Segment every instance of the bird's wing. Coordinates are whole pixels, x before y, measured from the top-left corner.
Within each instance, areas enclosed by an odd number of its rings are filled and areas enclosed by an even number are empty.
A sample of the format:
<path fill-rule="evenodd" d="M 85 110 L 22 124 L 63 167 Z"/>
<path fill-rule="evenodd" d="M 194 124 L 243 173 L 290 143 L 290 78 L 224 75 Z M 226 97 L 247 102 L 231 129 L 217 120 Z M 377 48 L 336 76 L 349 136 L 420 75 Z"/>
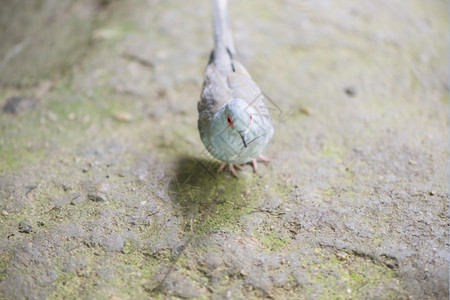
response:
<path fill-rule="evenodd" d="M 201 98 L 200 103 L 205 106 L 214 113 L 224 104 L 231 99 L 231 90 L 228 84 L 226 76 L 225 76 L 219 72 L 215 65 L 211 63 L 207 66 L 205 74 L 205 78 Z"/>
<path fill-rule="evenodd" d="M 261 109 L 266 107 L 263 100 L 263 95 L 260 89 L 256 83 L 252 79 L 245 68 L 238 62 L 235 61 L 234 64 L 235 68 L 235 72 L 230 73 L 228 76 L 228 85 L 231 90 L 232 98 L 239 98 L 245 100 L 248 104 L 254 108 L 259 112 L 262 113 Z"/>
<path fill-rule="evenodd" d="M 213 117 L 220 107 L 222 106 L 231 99 L 231 90 L 228 84 L 227 79 L 222 73 L 218 71 L 217 67 L 211 62 L 206 68 L 204 82 L 200 100 L 198 103 L 199 120 L 198 125 L 200 131 L 208 130 Z"/>

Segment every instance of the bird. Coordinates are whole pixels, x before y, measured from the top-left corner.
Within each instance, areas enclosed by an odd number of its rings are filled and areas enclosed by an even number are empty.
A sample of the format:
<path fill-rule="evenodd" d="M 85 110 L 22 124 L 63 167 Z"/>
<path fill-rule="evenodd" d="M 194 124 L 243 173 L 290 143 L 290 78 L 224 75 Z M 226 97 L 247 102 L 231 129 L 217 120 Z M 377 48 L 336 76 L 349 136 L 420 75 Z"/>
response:
<path fill-rule="evenodd" d="M 264 95 L 245 68 L 237 58 L 228 15 L 226 0 L 211 0 L 212 7 L 214 42 L 214 48 L 211 53 L 209 61 L 206 67 L 204 81 L 198 106 L 199 117 L 198 122 L 198 128 L 202 142 L 211 155 L 222 162 L 217 172 L 221 172 L 227 165 L 232 174 L 237 177 L 235 167 L 239 169 L 242 164 L 251 163 L 256 173 L 257 167 L 257 161 L 267 162 L 269 160 L 261 154 L 271 139 L 274 133 L 273 122 L 270 111 L 265 102 Z"/>

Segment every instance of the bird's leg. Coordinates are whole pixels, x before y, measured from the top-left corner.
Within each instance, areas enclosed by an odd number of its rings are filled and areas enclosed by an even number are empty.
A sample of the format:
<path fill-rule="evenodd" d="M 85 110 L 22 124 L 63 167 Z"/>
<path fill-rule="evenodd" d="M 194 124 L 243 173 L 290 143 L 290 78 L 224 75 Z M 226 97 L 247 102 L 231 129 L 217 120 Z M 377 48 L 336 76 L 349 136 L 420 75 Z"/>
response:
<path fill-rule="evenodd" d="M 219 173 L 220 172 L 226 167 L 227 163 L 225 162 L 223 162 L 219 168 L 217 172 Z"/>
<path fill-rule="evenodd" d="M 262 155 L 259 155 L 259 156 L 251 161 L 251 163 L 254 171 L 255 173 L 258 167 L 257 161 L 260 161 L 265 163 L 269 162 L 269 159 L 266 157 Z"/>
<path fill-rule="evenodd" d="M 233 164 L 229 164 L 229 168 L 232 174 L 236 177 L 237 177 L 237 174 L 234 168 Z"/>
<path fill-rule="evenodd" d="M 236 177 L 237 177 L 237 174 L 235 170 L 235 167 L 240 170 L 242 169 L 240 165 L 227 164 L 226 162 L 223 162 L 220 167 L 219 166 L 218 172 L 220 172 L 228 165 L 229 168 L 231 173 Z"/>
<path fill-rule="evenodd" d="M 269 159 L 266 157 L 262 155 L 259 155 L 257 158 L 258 160 L 262 162 L 267 163 L 269 162 Z"/>
<path fill-rule="evenodd" d="M 258 168 L 257 159 L 253 159 L 251 162 L 251 163 L 254 171 L 255 173 Z"/>
<path fill-rule="evenodd" d="M 237 177 L 237 174 L 235 168 L 241 170 L 242 170 L 242 167 L 240 165 L 223 162 L 220 166 L 217 172 L 220 172 L 225 169 L 225 168 L 228 164 L 228 169 L 229 167 L 231 173 L 236 177 Z M 255 173 L 258 168 L 258 166 L 257 162 L 259 161 L 265 163 L 269 162 L 269 159 L 266 157 L 262 155 L 259 155 L 259 156 L 251 161 L 251 163 L 254 171 Z"/>

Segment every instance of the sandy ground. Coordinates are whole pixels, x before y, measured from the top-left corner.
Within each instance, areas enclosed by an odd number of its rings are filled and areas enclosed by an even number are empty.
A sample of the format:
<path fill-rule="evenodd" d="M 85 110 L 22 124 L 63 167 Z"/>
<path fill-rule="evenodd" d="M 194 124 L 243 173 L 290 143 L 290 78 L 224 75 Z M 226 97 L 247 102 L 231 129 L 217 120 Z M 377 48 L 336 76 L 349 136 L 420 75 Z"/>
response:
<path fill-rule="evenodd" d="M 238 55 L 267 96 L 275 122 L 275 135 L 264 154 L 271 159 L 255 173 L 246 165 L 237 179 L 226 173 L 216 174 L 219 163 L 207 155 L 198 136 L 196 107 L 212 42 L 209 1 L 36 0 L 32 2 L 6 1 L 0 12 L 0 211 L 0 299 L 176 299 L 180 298 L 247 299 L 447 299 L 449 294 L 448 181 L 449 129 L 449 66 L 448 2 L 435 0 L 230 1 L 230 13 Z"/>

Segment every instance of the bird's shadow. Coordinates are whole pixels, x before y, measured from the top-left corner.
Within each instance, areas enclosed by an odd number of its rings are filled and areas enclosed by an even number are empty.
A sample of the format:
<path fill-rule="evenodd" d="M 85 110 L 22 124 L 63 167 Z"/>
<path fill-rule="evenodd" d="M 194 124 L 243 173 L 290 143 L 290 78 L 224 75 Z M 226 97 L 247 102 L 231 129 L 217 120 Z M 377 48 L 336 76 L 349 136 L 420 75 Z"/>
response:
<path fill-rule="evenodd" d="M 180 158 L 177 163 L 175 171 L 175 174 L 169 184 L 169 193 L 172 201 L 180 210 L 184 214 L 191 214 L 194 209 L 203 208 L 220 203 L 220 199 L 215 194 L 224 178 L 227 177 L 231 180 L 228 175 L 222 174 L 218 174 L 212 170 L 219 168 L 218 162 L 207 160 L 208 159 L 185 156 Z"/>
<path fill-rule="evenodd" d="M 175 174 L 169 183 L 168 189 L 171 201 L 176 206 L 179 213 L 185 218 L 190 230 L 199 233 L 205 230 L 209 231 L 215 229 L 219 226 L 225 226 L 240 216 L 248 211 L 247 207 L 234 201 L 238 196 L 245 193 L 247 180 L 243 178 L 236 178 L 225 172 L 217 173 L 219 166 L 217 161 L 187 156 L 179 159 L 175 170 Z"/>
<path fill-rule="evenodd" d="M 175 269 L 176 262 L 190 244 L 195 243 L 197 239 L 209 236 L 212 232 L 223 227 L 238 226 L 240 218 L 253 210 L 250 203 L 242 204 L 242 195 L 246 193 L 248 186 L 254 178 L 236 178 L 223 172 L 218 174 L 217 170 L 219 166 L 218 161 L 192 157 L 180 157 L 177 163 L 174 175 L 170 181 L 168 187 L 170 198 L 175 207 L 178 215 L 182 216 L 186 238 L 182 245 L 177 246 L 172 252 L 172 264 L 167 268 L 162 268 L 155 276 L 148 289 L 154 291 L 163 288 L 165 281 Z"/>

